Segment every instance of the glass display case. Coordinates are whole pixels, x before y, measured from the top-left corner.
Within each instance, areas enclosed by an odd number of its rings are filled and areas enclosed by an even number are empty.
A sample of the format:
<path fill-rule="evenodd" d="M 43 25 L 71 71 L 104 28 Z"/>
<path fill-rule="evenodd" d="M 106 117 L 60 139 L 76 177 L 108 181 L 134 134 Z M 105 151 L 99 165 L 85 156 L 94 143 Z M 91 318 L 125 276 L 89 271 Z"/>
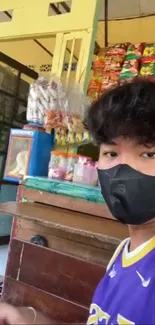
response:
<path fill-rule="evenodd" d="M 8 146 L 10 132 L 11 128 L 22 128 L 25 123 L 26 125 L 26 116 L 27 100 L 29 89 L 29 84 L 38 78 L 38 74 L 34 71 L 25 66 L 4 54 L 5 53 L 0 52 L 0 184 L 2 184 L 2 179 L 5 165 L 6 157 Z"/>

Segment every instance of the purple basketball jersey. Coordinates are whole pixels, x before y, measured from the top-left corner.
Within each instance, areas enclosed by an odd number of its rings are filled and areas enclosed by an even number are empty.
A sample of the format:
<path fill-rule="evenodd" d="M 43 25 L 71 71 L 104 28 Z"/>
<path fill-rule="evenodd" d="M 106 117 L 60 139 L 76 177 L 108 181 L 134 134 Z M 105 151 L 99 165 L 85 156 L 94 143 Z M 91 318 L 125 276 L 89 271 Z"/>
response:
<path fill-rule="evenodd" d="M 104 277 L 99 284 L 97 288 L 90 308 L 90 312 L 87 324 L 102 324 L 106 325 L 125 324 L 135 324 L 140 325 L 145 324 L 155 324 L 155 237 L 149 243 L 140 253 L 133 257 L 125 260 L 124 246 L 125 242 L 117 249 L 111 261 Z"/>

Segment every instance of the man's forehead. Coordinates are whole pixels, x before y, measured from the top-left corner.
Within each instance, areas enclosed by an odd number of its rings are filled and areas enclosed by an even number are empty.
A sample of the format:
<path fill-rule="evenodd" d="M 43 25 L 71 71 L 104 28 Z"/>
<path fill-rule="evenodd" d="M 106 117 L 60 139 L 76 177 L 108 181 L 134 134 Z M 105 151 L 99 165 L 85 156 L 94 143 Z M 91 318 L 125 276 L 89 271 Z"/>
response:
<path fill-rule="evenodd" d="M 131 145 L 131 146 L 135 147 L 139 146 L 149 148 L 155 147 L 155 143 L 143 143 L 141 139 L 137 139 L 126 137 L 120 137 L 113 139 L 109 139 L 108 141 L 104 142 L 103 143 L 101 146 L 119 146 L 125 144 Z"/>

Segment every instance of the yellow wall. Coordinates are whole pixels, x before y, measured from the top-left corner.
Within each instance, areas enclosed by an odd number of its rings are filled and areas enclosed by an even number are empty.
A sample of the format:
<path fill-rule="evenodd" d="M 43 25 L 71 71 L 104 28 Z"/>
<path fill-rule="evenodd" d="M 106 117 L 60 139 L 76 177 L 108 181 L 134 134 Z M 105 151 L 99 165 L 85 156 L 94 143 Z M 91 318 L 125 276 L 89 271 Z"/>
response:
<path fill-rule="evenodd" d="M 130 41 L 128 42 L 136 43 L 145 41 L 148 42 L 155 42 L 155 16 L 150 17 L 141 18 L 125 20 L 114 21 L 110 21 L 108 24 L 108 39 L 110 44 L 112 43 L 123 42 Z M 104 44 L 104 22 L 99 22 L 99 26 L 97 36 L 97 40 L 103 48 Z"/>
<path fill-rule="evenodd" d="M 119 42 L 124 42 L 129 41 L 133 43 L 137 43 L 142 41 L 151 42 L 155 42 L 155 17 L 149 17 L 147 18 L 141 18 L 126 20 L 114 21 L 110 21 L 108 25 L 109 43 L 111 44 Z M 39 72 L 40 64 L 52 64 L 52 60 L 51 56 L 42 49 L 32 40 L 22 40 L 18 41 L 9 41 L 5 42 L 0 40 L 0 50 L 9 56 L 26 65 L 35 65 L 35 69 Z M 97 40 L 101 47 L 104 47 L 104 22 L 98 22 Z M 55 38 L 53 36 L 52 38 L 40 39 L 39 40 L 50 52 L 54 53 L 55 42 Z M 42 74 L 48 75 L 48 72 Z M 74 72 L 72 72 L 73 77 L 74 79 Z M 76 54 L 78 57 L 78 50 Z"/>

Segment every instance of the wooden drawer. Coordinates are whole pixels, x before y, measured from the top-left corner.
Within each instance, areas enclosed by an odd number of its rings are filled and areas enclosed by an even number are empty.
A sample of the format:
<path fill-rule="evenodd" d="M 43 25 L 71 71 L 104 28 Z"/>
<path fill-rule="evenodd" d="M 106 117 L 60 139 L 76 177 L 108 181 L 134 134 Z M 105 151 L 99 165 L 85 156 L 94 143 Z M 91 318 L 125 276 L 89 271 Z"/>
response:
<path fill-rule="evenodd" d="M 66 232 L 68 231 L 53 228 L 49 228 L 35 223 L 33 221 L 29 221 L 17 218 L 14 222 L 14 226 L 13 237 L 30 243 L 34 237 L 38 235 L 44 238 L 47 243 L 48 248 L 63 252 L 73 256 L 81 258 L 85 260 L 105 266 L 107 265 L 117 245 L 109 244 L 102 240 L 97 239 L 92 236 L 92 238 L 85 237 L 79 234 L 71 233 Z"/>

